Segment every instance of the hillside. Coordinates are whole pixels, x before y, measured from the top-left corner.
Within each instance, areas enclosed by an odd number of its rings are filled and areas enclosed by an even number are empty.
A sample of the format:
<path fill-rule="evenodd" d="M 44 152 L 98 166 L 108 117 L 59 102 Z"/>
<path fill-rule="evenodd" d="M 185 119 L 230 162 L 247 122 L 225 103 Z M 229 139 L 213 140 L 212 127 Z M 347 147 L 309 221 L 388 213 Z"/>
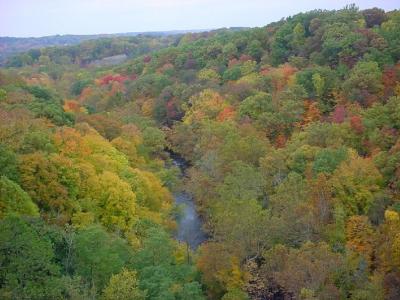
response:
<path fill-rule="evenodd" d="M 164 299 L 190 300 L 357 299 L 400 299 L 400 10 L 386 12 L 378 8 L 361 10 L 352 5 L 336 11 L 316 10 L 298 14 L 260 28 L 224 29 L 163 37 L 154 36 L 122 37 L 83 42 L 74 46 L 44 48 L 37 52 L 22 53 L 0 70 L 0 275 L 0 299 Z M 178 236 L 185 207 L 178 205 L 181 195 L 194 202 L 203 227 L 200 246 Z M 124 60 L 111 65 L 92 63 L 97 60 L 125 53 Z"/>
<path fill-rule="evenodd" d="M 38 49 L 49 47 L 62 46 L 72 46 L 77 45 L 85 41 L 91 40 L 108 39 L 120 37 L 135 37 L 139 36 L 156 37 L 165 37 L 173 35 L 182 35 L 191 32 L 201 32 L 207 30 L 176 30 L 172 31 L 146 32 L 133 32 L 110 34 L 84 35 L 62 35 L 38 37 L 30 37 L 26 38 L 14 37 L 0 37 L 0 65 L 5 63 L 8 58 L 22 52 L 27 52 L 32 49 L 36 49 L 27 54 L 31 56 L 31 60 L 36 58 L 31 54 L 38 53 Z M 29 59 L 17 66 L 22 66 L 23 63 L 30 63 Z"/>

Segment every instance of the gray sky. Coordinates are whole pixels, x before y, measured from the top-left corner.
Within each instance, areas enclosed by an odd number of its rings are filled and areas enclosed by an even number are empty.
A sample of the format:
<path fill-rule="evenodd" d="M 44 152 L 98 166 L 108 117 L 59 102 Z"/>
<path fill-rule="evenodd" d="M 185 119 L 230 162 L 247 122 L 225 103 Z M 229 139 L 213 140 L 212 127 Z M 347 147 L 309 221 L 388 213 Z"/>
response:
<path fill-rule="evenodd" d="M 206 29 L 236 26 L 262 26 L 285 17 L 298 13 L 318 8 L 323 9 L 339 9 L 350 3 L 354 3 L 362 9 L 376 6 L 388 10 L 400 8 L 400 0 L 382 0 L 378 1 L 362 0 L 326 0 L 320 1 L 310 0 L 194 0 L 0 0 L 0 36 L 16 36 L 20 37 L 52 35 L 57 34 L 83 34 L 114 33 L 144 31 L 159 31 L 181 29 Z"/>

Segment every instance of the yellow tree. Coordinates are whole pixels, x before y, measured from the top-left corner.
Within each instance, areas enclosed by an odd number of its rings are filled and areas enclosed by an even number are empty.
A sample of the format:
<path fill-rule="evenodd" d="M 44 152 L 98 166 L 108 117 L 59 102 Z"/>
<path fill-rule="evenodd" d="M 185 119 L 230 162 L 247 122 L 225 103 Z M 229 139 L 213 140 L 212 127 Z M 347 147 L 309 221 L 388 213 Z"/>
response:
<path fill-rule="evenodd" d="M 373 244 L 374 240 L 374 232 L 370 224 L 369 225 L 368 217 L 364 216 L 353 216 L 348 219 L 346 226 L 346 247 L 354 253 L 363 257 L 363 258 L 368 264 L 368 266 L 371 266 L 372 262 L 374 246 Z"/>
<path fill-rule="evenodd" d="M 382 177 L 381 175 L 370 158 L 362 158 L 353 152 L 348 160 L 343 162 L 336 170 L 331 178 L 331 182 L 333 189 L 333 194 L 336 200 L 341 202 L 345 209 L 346 215 L 351 215 L 366 214 L 374 200 L 374 195 L 380 188 Z"/>
<path fill-rule="evenodd" d="M 92 186 L 90 193 L 91 200 L 96 203 L 96 214 L 101 223 L 107 228 L 118 231 L 128 232 L 131 230 L 137 219 L 136 212 L 136 197 L 129 185 L 129 184 L 119 178 L 116 174 L 106 171 L 99 175 L 97 185 Z"/>
<path fill-rule="evenodd" d="M 138 288 L 138 282 L 136 272 L 125 269 L 123 269 L 119 274 L 112 275 L 109 282 L 103 291 L 102 300 L 144 300 L 146 293 L 142 291 Z"/>
<path fill-rule="evenodd" d="M 400 215 L 395 211 L 389 210 L 385 210 L 385 222 L 381 224 L 378 230 L 377 238 L 376 242 L 377 248 L 377 256 L 380 270 L 384 272 L 390 272 L 394 270 L 400 270 Z"/>
<path fill-rule="evenodd" d="M 221 95 L 214 91 L 209 89 L 202 91 L 199 95 L 191 97 L 190 102 L 191 107 L 187 111 L 183 120 L 187 124 L 191 124 L 206 119 L 210 119 L 215 120 L 219 114 L 228 105 Z"/>
<path fill-rule="evenodd" d="M 214 242 L 209 242 L 202 245 L 199 250 L 200 255 L 197 261 L 197 266 L 202 273 L 203 282 L 207 285 L 209 294 L 213 298 L 220 298 L 227 290 L 242 289 L 245 281 L 245 273 L 241 271 L 238 258 L 231 254 L 227 247 L 220 243 Z"/>
<path fill-rule="evenodd" d="M 74 168 L 71 160 L 66 157 L 56 154 L 48 156 L 40 152 L 34 152 L 36 153 L 23 155 L 19 158 L 21 162 L 19 168 L 21 176 L 21 185 L 25 191 L 29 194 L 32 199 L 42 210 L 49 218 L 53 219 L 58 223 L 62 224 L 69 221 L 73 211 L 77 209 L 76 197 L 78 192 L 79 181 L 79 177 Z"/>

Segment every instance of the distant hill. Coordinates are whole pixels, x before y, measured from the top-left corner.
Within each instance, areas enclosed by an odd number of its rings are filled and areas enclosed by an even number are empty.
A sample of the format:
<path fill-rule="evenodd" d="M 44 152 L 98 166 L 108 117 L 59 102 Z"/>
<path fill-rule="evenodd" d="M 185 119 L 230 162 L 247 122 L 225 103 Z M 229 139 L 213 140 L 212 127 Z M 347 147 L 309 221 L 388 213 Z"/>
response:
<path fill-rule="evenodd" d="M 7 58 L 15 54 L 28 51 L 32 49 L 37 49 L 55 46 L 69 46 L 76 45 L 85 41 L 105 38 L 126 37 L 133 37 L 143 35 L 147 36 L 160 37 L 190 33 L 196 33 L 206 31 L 205 29 L 196 29 L 192 30 L 180 30 L 164 31 L 142 32 L 133 32 L 109 34 L 81 35 L 59 35 L 39 37 L 30 37 L 26 38 L 14 37 L 0 37 L 0 64 L 5 62 Z"/>
<path fill-rule="evenodd" d="M 187 35 L 192 35 L 192 38 L 207 37 L 222 32 L 236 32 L 248 29 L 244 27 L 233 27 L 231 28 L 222 28 L 214 30 L 181 30 L 149 32 L 137 32 L 110 34 L 88 35 L 62 35 L 33 38 L 0 37 L 0 66 L 17 67 L 21 67 L 26 65 L 43 64 L 49 61 L 55 64 L 62 65 L 74 64 L 82 66 L 94 65 L 98 66 L 109 65 L 120 63 L 125 59 L 132 58 L 164 48 L 178 45 L 181 38 Z"/>

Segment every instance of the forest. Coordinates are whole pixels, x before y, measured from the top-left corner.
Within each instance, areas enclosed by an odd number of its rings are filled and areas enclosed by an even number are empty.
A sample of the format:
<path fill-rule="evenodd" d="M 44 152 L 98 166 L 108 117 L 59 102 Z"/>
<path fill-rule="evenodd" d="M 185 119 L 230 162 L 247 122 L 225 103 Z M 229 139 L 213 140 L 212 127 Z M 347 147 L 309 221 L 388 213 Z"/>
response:
<path fill-rule="evenodd" d="M 77 45 L 34 49 L 10 57 L 0 72 L 0 299 L 230 300 L 343 299 L 366 300 L 400 299 L 400 10 L 386 11 L 378 8 L 361 10 L 353 4 L 338 10 L 315 10 L 295 15 L 259 28 L 237 28 L 163 36 L 116 37 L 86 41 Z M 207 237 L 197 248 L 175 238 L 183 208 L 175 202 L 174 195 L 183 191 L 192 197 Z M 89 62 L 116 55 L 126 55 L 127 59 L 118 64 L 98 66 Z M 188 165 L 183 177 L 173 161 L 173 155 L 181 156 Z"/>
<path fill-rule="evenodd" d="M 78 35 L 60 35 L 37 37 L 27 37 L 23 38 L 19 37 L 0 36 L 0 66 L 4 65 L 7 61 L 9 65 L 20 67 L 25 64 L 32 64 L 41 54 L 41 50 L 45 48 L 53 48 L 51 53 L 59 51 L 63 48 L 63 55 L 57 54 L 58 58 L 65 54 L 67 56 L 62 63 L 69 63 L 74 60 L 77 55 L 81 58 L 86 58 L 81 62 L 87 62 L 96 55 L 104 55 L 108 54 L 104 50 L 100 49 L 104 43 L 109 44 L 119 44 L 119 47 L 112 47 L 108 46 L 111 51 L 123 52 L 128 55 L 132 53 L 136 45 L 140 45 L 144 54 L 150 50 L 155 50 L 154 44 L 150 47 L 143 41 L 139 41 L 153 36 L 152 42 L 156 42 L 156 36 L 162 45 L 161 37 L 166 38 L 170 36 L 178 35 L 190 32 L 199 32 L 202 30 L 174 30 L 172 31 L 140 32 L 133 32 L 110 34 Z M 86 50 L 86 56 L 81 54 Z M 57 46 L 71 46 L 69 47 L 55 47 Z M 13 60 L 8 59 L 13 56 Z M 71 47 L 79 45 L 78 47 Z M 92 48 L 98 48 L 95 50 Z M 81 52 L 78 54 L 74 53 Z"/>

